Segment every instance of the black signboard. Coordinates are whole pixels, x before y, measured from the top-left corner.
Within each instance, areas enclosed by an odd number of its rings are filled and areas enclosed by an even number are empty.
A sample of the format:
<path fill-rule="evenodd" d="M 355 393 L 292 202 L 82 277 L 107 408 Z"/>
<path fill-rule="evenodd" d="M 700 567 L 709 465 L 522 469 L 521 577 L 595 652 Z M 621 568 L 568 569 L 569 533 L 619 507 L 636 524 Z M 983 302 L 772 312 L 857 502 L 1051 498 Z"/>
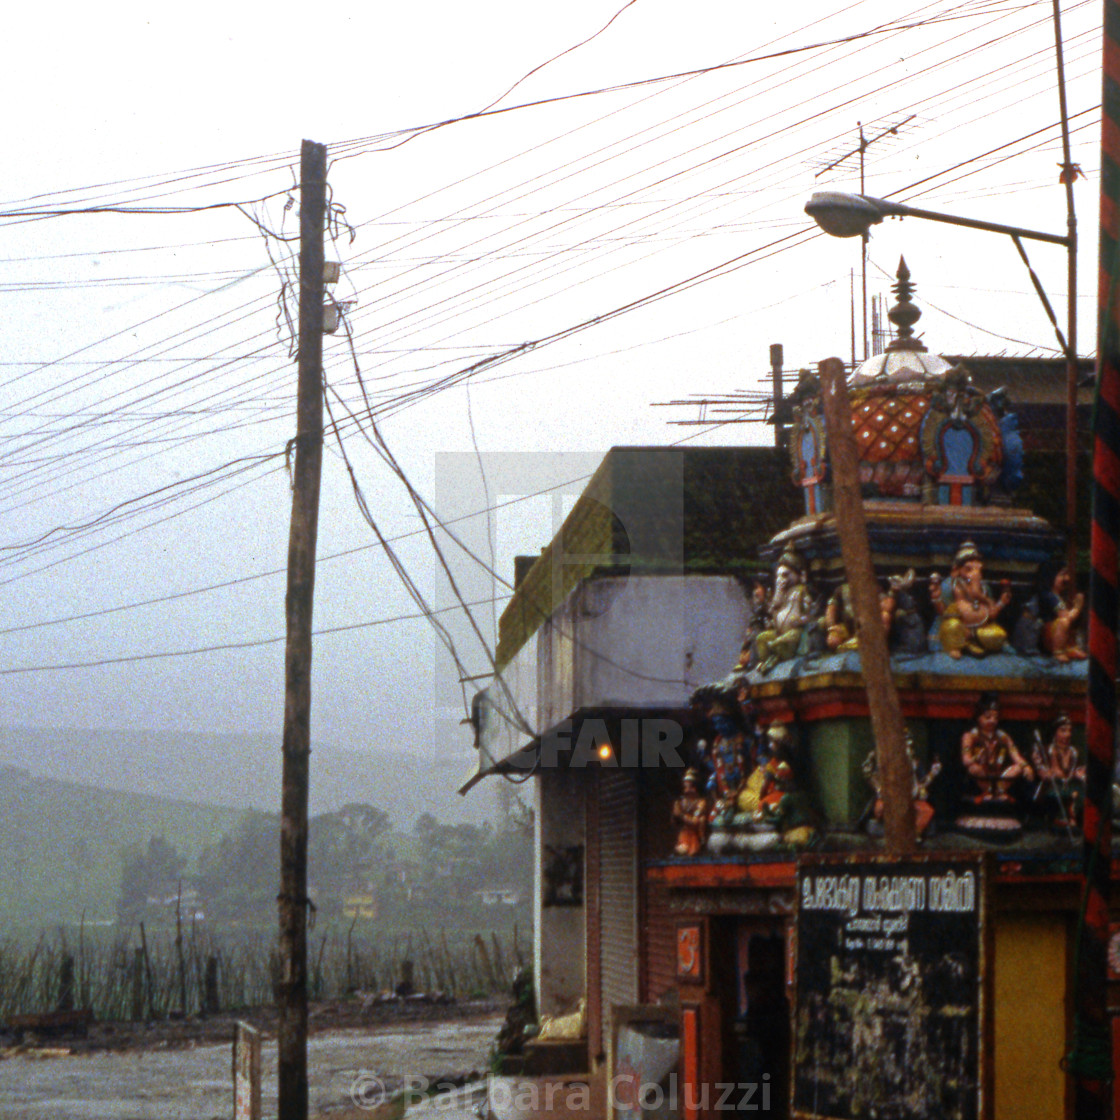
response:
<path fill-rule="evenodd" d="M 794 1117 L 834 1120 L 979 1120 L 984 1117 L 985 879 L 982 860 L 937 857 L 905 859 L 804 857 L 799 862 L 797 885 L 796 1013 L 793 1063 Z"/>

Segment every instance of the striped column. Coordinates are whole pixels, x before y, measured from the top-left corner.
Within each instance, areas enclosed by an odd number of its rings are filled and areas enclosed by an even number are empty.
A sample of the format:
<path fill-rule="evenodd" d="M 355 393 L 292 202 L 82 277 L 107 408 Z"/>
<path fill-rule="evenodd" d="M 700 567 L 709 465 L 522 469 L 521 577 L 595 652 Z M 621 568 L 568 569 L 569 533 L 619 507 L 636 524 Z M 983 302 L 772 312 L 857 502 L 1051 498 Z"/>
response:
<path fill-rule="evenodd" d="M 1120 317 L 1117 313 L 1120 226 L 1120 0 L 1104 0 L 1102 148 L 1098 309 L 1098 372 L 1093 427 L 1093 473 L 1090 588 L 1089 593 L 1089 691 L 1087 715 L 1087 776 L 1084 824 L 1082 921 L 1078 931 L 1074 1045 L 1069 1057 L 1069 1070 L 1075 1081 L 1075 1114 L 1079 1120 L 1111 1117 L 1111 1051 L 1106 996 L 1109 886 L 1111 862 L 1111 789 L 1115 754 L 1118 598 L 1118 547 L 1120 540 Z"/>

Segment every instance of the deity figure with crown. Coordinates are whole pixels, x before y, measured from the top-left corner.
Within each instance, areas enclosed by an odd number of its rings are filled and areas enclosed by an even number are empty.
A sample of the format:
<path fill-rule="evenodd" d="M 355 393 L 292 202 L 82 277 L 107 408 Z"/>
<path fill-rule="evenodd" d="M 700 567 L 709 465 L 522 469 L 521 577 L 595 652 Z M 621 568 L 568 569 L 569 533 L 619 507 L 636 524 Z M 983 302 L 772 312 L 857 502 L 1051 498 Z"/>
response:
<path fill-rule="evenodd" d="M 937 635 L 943 649 L 953 658 L 959 659 L 963 652 L 979 657 L 1002 650 L 1007 640 L 1007 633 L 997 622 L 998 615 L 1011 602 L 1011 592 L 1006 580 L 998 598 L 993 597 L 990 587 L 983 582 L 983 559 L 974 542 L 966 540 L 956 552 L 948 579 L 942 582 L 934 575 L 930 581 L 930 597 L 940 622 Z"/>

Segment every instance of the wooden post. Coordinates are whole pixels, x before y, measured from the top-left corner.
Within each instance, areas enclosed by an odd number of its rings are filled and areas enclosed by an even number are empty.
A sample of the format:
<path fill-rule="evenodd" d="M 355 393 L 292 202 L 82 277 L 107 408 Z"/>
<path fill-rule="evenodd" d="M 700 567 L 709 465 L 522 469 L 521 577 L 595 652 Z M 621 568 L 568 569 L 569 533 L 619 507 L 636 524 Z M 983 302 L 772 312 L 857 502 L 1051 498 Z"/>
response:
<path fill-rule="evenodd" d="M 57 1004 L 57 1011 L 71 1011 L 74 1007 L 74 994 L 75 980 L 74 957 L 69 952 L 65 952 L 60 960 L 59 981 L 59 990 Z"/>
<path fill-rule="evenodd" d="M 144 964 L 143 951 L 139 948 L 135 948 L 133 954 L 131 984 L 131 1016 L 133 1021 L 141 1021 L 144 1017 Z"/>
<path fill-rule="evenodd" d="M 834 516 L 859 635 L 859 652 L 876 748 L 884 812 L 885 843 L 888 854 L 903 855 L 917 846 L 913 802 L 913 774 L 905 743 L 905 725 L 890 666 L 886 632 L 881 620 L 880 591 L 873 568 L 858 477 L 858 461 L 842 359 L 830 357 L 818 365 L 832 476 Z"/>
<path fill-rule="evenodd" d="M 154 1004 L 155 992 L 150 958 L 147 945 L 145 925 L 141 920 L 139 927 L 141 942 L 141 951 L 144 967 L 144 983 L 146 1011 L 145 1020 L 153 1019 L 156 1013 Z"/>
<path fill-rule="evenodd" d="M 176 906 L 176 932 L 175 945 L 177 957 L 179 978 L 179 993 L 180 1013 L 185 1019 L 188 1013 L 188 1003 L 186 969 L 183 942 L 181 909 L 182 887 L 182 881 L 179 879 Z"/>
<path fill-rule="evenodd" d="M 233 1063 L 234 1120 L 261 1120 L 262 1113 L 261 1094 L 261 1041 L 259 1031 L 243 1022 L 237 1022 L 235 1030 Z"/>
<path fill-rule="evenodd" d="M 282 888 L 278 899 L 279 921 L 280 979 L 278 990 L 278 1120 L 306 1120 L 308 1114 L 307 1041 L 307 856 L 313 593 L 323 436 L 322 358 L 324 236 L 326 205 L 326 146 L 304 140 L 301 152 L 300 201 L 300 275 L 297 424 L 286 603 L 285 698 L 280 851 Z"/>
<path fill-rule="evenodd" d="M 218 957 L 211 954 L 207 959 L 205 972 L 203 1005 L 205 1014 L 216 1014 L 219 1010 L 218 971 Z"/>
<path fill-rule="evenodd" d="M 782 450 L 786 449 L 788 441 L 788 434 L 780 419 L 784 413 L 782 376 L 784 361 L 784 350 L 782 344 L 770 344 L 769 353 L 771 365 L 772 389 L 772 409 L 773 415 L 775 448 Z"/>

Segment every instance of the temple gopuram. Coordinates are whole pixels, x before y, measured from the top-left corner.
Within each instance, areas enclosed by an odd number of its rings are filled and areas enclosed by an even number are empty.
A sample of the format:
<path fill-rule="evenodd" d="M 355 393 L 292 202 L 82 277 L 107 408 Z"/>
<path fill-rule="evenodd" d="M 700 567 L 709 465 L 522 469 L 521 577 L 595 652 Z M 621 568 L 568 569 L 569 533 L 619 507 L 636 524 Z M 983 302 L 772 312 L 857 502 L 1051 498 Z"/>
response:
<path fill-rule="evenodd" d="M 1035 859 L 1066 858 L 1064 845 L 1076 831 L 1082 773 L 1075 748 L 1084 720 L 1086 681 L 1082 597 L 1064 561 L 1065 538 L 1015 499 L 1024 477 L 1024 453 L 1012 404 L 998 391 L 986 396 L 972 385 L 968 369 L 931 354 L 912 334 L 919 313 L 904 261 L 890 315 L 899 332 L 886 351 L 858 367 L 849 384 L 870 548 L 881 591 L 881 617 L 908 730 L 922 838 L 962 836 L 998 845 L 1029 841 Z M 831 505 L 827 442 L 817 379 L 804 373 L 793 396 L 792 477 L 804 495 L 805 514 L 762 548 L 773 575 L 753 588 L 754 612 L 734 671 L 694 695 L 711 728 L 696 757 L 709 807 L 704 853 L 828 844 L 862 844 L 875 838 L 878 815 L 871 797 L 877 783 L 857 631 Z"/>
<path fill-rule="evenodd" d="M 920 315 L 906 263 L 901 261 L 890 318 L 898 333 L 886 350 L 855 369 L 848 381 L 860 487 L 890 664 L 905 721 L 919 849 L 901 862 L 883 857 L 883 806 L 856 623 L 834 516 L 828 442 L 818 379 L 804 370 L 791 400 L 790 469 L 804 512 L 760 549 L 770 574 L 750 586 L 750 614 L 736 664 L 694 693 L 690 764 L 671 808 L 673 852 L 647 872 L 678 917 L 678 945 L 700 945 L 702 981 L 692 982 L 678 970 L 683 1064 L 700 1084 L 733 1071 L 745 1078 L 778 1066 L 770 1081 L 779 1107 L 798 1117 L 1061 1117 L 1070 1107 L 1062 1061 L 1069 1047 L 1084 781 L 1083 732 L 1087 684 L 1083 596 L 1066 564 L 1066 539 L 1019 500 L 1027 464 L 1014 406 L 1006 392 L 977 389 L 967 367 L 931 354 L 913 332 Z"/>

